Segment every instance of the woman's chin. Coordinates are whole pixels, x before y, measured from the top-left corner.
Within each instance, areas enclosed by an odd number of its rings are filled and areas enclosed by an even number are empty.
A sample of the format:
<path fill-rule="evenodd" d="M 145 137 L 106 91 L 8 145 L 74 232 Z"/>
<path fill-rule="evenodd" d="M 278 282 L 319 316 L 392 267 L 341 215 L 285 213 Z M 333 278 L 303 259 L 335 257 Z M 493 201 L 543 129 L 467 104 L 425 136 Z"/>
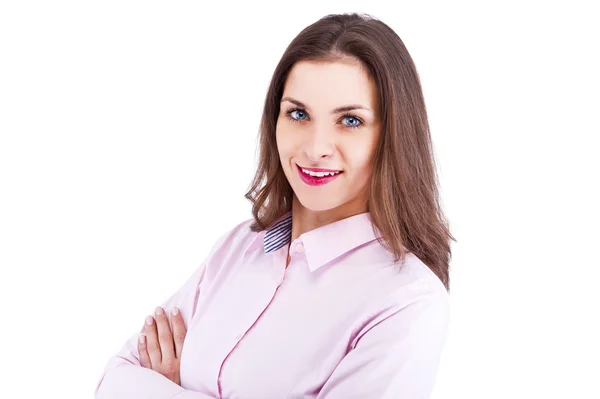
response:
<path fill-rule="evenodd" d="M 315 198 L 313 195 L 312 198 L 307 198 L 300 196 L 298 200 L 302 206 L 308 210 L 315 212 L 319 212 L 326 211 L 336 208 L 340 205 L 339 201 L 332 201 L 331 199 L 319 198 Z"/>

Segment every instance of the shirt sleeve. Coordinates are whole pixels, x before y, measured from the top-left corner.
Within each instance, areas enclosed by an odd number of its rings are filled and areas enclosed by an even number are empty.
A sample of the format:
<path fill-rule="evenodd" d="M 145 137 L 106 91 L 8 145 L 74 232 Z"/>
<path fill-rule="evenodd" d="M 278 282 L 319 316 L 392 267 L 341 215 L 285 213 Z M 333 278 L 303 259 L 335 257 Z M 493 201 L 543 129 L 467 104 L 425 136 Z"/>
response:
<path fill-rule="evenodd" d="M 96 387 L 95 399 L 114 399 L 137 398 L 168 399 L 175 398 L 180 399 L 189 398 L 206 399 L 211 398 L 200 393 L 188 391 L 157 372 L 147 368 L 141 367 L 137 342 L 139 335 L 143 330 L 143 326 L 129 338 L 118 353 L 110 358 Z M 179 308 L 187 326 L 188 326 L 192 316 L 205 269 L 205 263 L 203 263 L 177 292 L 161 305 L 168 313 L 174 305 Z"/>
<path fill-rule="evenodd" d="M 110 358 L 96 386 L 95 399 L 127 399 L 136 398 L 159 399 L 214 399 L 206 394 L 184 389 L 159 373 L 141 366 L 137 342 L 139 335 L 143 330 L 143 317 L 140 317 L 142 327 L 127 340 L 121 350 Z M 206 258 L 182 287 L 161 305 L 168 314 L 174 305 L 179 309 L 185 321 L 185 326 L 189 326 L 194 313 L 204 276 L 207 262 L 224 241 L 228 234 L 224 234 L 217 241 Z"/>
<path fill-rule="evenodd" d="M 401 305 L 392 305 L 389 301 L 387 307 L 367 326 L 363 329 L 355 341 L 356 343 L 337 366 L 320 391 L 316 399 L 342 399 L 360 398 L 383 399 L 425 399 L 429 398 L 434 386 L 436 376 L 449 325 L 449 295 L 443 288 L 433 291 L 405 290 L 404 294 L 410 293 L 411 299 L 402 301 Z"/>

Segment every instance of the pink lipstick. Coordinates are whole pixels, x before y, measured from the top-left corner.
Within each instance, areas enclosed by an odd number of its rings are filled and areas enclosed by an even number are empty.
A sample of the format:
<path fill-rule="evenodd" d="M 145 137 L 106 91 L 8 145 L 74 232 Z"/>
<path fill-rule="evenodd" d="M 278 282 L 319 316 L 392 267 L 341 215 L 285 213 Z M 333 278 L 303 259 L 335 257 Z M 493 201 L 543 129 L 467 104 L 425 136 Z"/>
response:
<path fill-rule="evenodd" d="M 317 186 L 326 184 L 336 179 L 336 178 L 343 172 L 329 169 L 317 168 L 301 168 L 300 166 L 296 165 L 300 176 L 303 181 L 307 184 L 313 186 Z M 308 170 L 314 172 L 340 172 L 334 175 L 324 176 L 321 177 L 309 175 L 303 172 L 302 169 Z"/>

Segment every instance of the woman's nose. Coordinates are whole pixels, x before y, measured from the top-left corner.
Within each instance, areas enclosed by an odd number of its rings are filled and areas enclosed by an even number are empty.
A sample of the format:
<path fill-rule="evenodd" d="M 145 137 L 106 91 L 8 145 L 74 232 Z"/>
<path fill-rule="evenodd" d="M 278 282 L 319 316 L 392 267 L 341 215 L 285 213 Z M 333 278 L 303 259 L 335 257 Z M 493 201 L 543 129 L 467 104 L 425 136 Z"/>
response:
<path fill-rule="evenodd" d="M 320 130 L 316 129 L 309 134 L 305 143 L 305 152 L 307 156 L 311 161 L 316 162 L 324 158 L 330 157 L 333 155 L 335 147 L 333 141 L 333 135 L 327 131 L 322 129 Z"/>

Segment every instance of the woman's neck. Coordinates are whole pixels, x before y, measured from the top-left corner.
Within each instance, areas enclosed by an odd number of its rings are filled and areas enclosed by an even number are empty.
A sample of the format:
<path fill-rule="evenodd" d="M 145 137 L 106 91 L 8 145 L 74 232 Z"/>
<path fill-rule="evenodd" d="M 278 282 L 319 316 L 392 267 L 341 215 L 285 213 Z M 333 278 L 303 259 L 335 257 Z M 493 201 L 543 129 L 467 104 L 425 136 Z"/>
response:
<path fill-rule="evenodd" d="M 307 208 L 302 205 L 295 195 L 293 195 L 292 206 L 292 231 L 291 242 L 298 238 L 301 234 L 340 220 L 368 211 L 366 205 L 356 200 L 349 201 L 335 208 L 323 211 L 314 211 Z"/>

